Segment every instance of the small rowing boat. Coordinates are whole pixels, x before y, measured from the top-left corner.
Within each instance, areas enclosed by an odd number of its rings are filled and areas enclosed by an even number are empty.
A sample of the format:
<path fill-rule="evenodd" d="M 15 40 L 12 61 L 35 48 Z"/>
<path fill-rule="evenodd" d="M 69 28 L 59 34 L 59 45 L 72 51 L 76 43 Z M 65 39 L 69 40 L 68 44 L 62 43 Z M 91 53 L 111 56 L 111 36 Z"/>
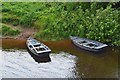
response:
<path fill-rule="evenodd" d="M 94 52 L 98 52 L 104 50 L 108 45 L 101 43 L 97 41 L 91 40 L 85 38 L 81 38 L 74 36 L 70 36 L 70 38 L 74 44 L 80 48 L 90 51 Z"/>
<path fill-rule="evenodd" d="M 31 53 L 32 53 L 38 56 L 45 54 L 49 54 L 51 52 L 50 48 L 47 47 L 47 46 L 40 42 L 30 37 L 29 37 L 26 42 L 27 47 Z"/>

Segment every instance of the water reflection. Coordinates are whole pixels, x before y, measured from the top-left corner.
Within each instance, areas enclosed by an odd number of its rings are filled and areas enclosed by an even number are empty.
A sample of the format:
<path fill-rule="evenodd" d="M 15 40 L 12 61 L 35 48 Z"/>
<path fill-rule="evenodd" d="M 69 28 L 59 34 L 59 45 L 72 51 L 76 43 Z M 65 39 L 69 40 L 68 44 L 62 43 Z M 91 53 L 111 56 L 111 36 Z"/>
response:
<path fill-rule="evenodd" d="M 97 53 L 95 54 L 88 52 L 80 50 L 79 51 L 81 52 L 77 52 L 76 50 L 76 54 L 78 58 L 78 60 L 76 62 L 77 70 L 79 73 L 80 76 L 83 72 L 84 75 L 81 76 L 84 78 L 118 78 L 118 56 L 119 52 L 118 49 L 114 49 L 114 51 L 111 50 L 114 48 L 109 47 L 105 53 L 97 54 Z"/>
<path fill-rule="evenodd" d="M 29 52 L 23 51 L 18 51 L 18 50 L 13 52 L 9 51 L 5 51 L 1 52 L 4 54 L 2 54 L 4 59 L 4 65 L 2 71 L 3 76 L 1 77 L 6 78 L 69 78 L 73 77 L 72 78 L 76 76 L 75 64 L 76 62 L 75 60 L 76 58 L 77 57 L 64 52 L 62 52 L 55 54 L 50 54 L 51 60 L 51 62 L 41 63 L 37 64 L 39 63 L 35 62 L 33 58 L 31 58 L 31 56 L 27 53 Z"/>

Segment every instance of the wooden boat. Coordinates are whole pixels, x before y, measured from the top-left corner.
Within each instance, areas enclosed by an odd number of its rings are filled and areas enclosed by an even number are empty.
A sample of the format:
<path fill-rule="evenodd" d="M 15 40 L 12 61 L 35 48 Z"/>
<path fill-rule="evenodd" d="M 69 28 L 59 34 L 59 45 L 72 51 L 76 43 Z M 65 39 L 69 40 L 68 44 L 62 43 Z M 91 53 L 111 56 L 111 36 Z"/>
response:
<path fill-rule="evenodd" d="M 49 54 L 51 52 L 50 48 L 47 47 L 47 46 L 40 42 L 30 37 L 29 37 L 26 42 L 27 47 L 31 53 L 32 53 L 38 56 L 42 56 L 44 54 Z"/>
<path fill-rule="evenodd" d="M 70 36 L 70 38 L 74 44 L 80 48 L 90 51 L 95 52 L 97 52 L 105 50 L 105 49 L 108 45 L 102 43 L 92 40 L 87 39 L 85 38 L 81 38 L 73 36 Z"/>

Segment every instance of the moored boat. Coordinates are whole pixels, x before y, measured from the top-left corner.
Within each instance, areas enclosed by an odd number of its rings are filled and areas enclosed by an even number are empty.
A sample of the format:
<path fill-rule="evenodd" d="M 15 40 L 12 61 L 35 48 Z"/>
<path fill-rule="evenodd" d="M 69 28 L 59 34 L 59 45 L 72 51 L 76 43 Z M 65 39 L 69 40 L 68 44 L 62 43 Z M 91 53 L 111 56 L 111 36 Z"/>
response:
<path fill-rule="evenodd" d="M 29 37 L 26 42 L 27 47 L 31 53 L 32 53 L 38 56 L 44 56 L 42 55 L 47 54 L 51 53 L 51 52 L 50 48 L 45 45 L 42 43 L 30 37 Z"/>
<path fill-rule="evenodd" d="M 85 50 L 92 51 L 93 52 L 97 52 L 105 50 L 108 45 L 107 44 L 103 44 L 103 43 L 97 41 L 91 40 L 84 38 L 82 38 L 74 36 L 70 36 L 70 38 L 72 41 L 76 46 Z"/>

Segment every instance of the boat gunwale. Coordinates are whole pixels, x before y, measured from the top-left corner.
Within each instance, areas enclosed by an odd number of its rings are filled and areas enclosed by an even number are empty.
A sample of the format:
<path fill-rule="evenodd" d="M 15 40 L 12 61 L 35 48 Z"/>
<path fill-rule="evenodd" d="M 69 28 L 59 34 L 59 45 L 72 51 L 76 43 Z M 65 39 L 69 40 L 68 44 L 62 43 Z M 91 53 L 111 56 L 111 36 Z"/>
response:
<path fill-rule="evenodd" d="M 103 44 L 103 43 L 97 41 L 91 40 L 84 38 L 77 37 L 71 36 L 70 37 L 73 43 L 77 46 L 86 50 L 97 52 L 101 50 L 102 50 L 108 46 L 107 44 Z M 76 40 L 78 39 L 78 40 L 82 39 L 84 41 L 91 42 L 90 41 L 95 43 L 93 44 L 100 44 L 101 47 L 98 46 L 98 49 L 97 47 L 95 48 L 96 47 L 91 47 L 79 44 L 80 43 Z M 87 40 L 88 40 L 89 41 L 87 41 Z M 88 42 L 88 44 L 89 44 L 89 43 Z M 103 45 L 104 45 L 104 46 L 103 47 Z"/>
<path fill-rule="evenodd" d="M 26 42 L 27 46 L 28 47 L 30 51 L 32 51 L 32 53 L 34 53 L 38 54 L 39 56 L 39 54 L 50 53 L 51 51 L 51 49 L 47 46 L 40 42 L 30 37 L 31 38 L 28 38 Z M 42 47 L 43 45 L 45 50 L 43 51 L 37 51 L 35 47 L 34 48 L 33 44 L 30 43 L 30 40 L 34 40 L 39 43 L 42 44 Z M 36 52 L 33 52 L 29 46 L 28 45 L 30 44 L 32 46 L 35 51 Z"/>

